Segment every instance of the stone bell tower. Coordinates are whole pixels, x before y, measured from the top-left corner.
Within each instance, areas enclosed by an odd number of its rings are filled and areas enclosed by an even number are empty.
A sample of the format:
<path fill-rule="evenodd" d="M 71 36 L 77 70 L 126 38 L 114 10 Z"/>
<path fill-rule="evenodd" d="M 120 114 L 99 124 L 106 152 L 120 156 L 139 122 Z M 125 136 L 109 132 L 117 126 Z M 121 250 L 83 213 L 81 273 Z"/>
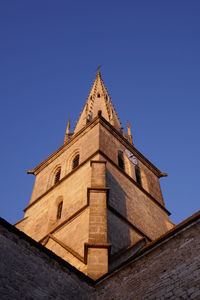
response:
<path fill-rule="evenodd" d="M 127 133 L 123 132 L 117 115 L 99 70 L 83 110 L 76 125 L 74 132 L 70 132 L 70 123 L 68 122 L 63 145 L 41 163 L 27 173 L 36 175 L 35 183 L 29 204 L 24 210 L 25 214 L 23 219 L 17 223 L 16 227 L 61 257 L 72 265 L 92 278 L 97 279 L 115 268 L 137 252 L 147 244 L 158 238 L 174 226 L 168 218 L 170 214 L 165 207 L 159 183 L 159 177 L 166 176 L 135 148 L 133 144 L 130 126 L 127 121 Z"/>

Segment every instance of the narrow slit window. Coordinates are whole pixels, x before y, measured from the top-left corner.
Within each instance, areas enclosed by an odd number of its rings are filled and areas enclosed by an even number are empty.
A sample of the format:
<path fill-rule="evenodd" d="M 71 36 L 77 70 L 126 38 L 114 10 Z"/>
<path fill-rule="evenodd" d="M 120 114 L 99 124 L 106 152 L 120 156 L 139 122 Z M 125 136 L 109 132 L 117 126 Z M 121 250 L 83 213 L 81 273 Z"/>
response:
<path fill-rule="evenodd" d="M 73 160 L 72 169 L 76 169 L 74 168 L 78 167 L 79 163 L 79 155 L 76 155 L 74 159 Z"/>
<path fill-rule="evenodd" d="M 100 93 L 99 94 L 98 92 L 97 97 L 100 98 Z"/>
<path fill-rule="evenodd" d="M 59 168 L 56 173 L 55 175 L 54 184 L 56 184 L 60 181 L 61 169 L 62 168 Z"/>
<path fill-rule="evenodd" d="M 118 154 L 118 166 L 123 170 L 125 170 L 125 166 L 124 161 L 123 152 L 119 151 Z"/>
<path fill-rule="evenodd" d="M 58 206 L 57 211 L 57 219 L 60 219 L 62 214 L 63 201 L 61 201 Z"/>
<path fill-rule="evenodd" d="M 136 164 L 135 169 L 136 180 L 139 185 L 142 186 L 141 176 L 140 169 L 138 165 L 137 166 Z"/>

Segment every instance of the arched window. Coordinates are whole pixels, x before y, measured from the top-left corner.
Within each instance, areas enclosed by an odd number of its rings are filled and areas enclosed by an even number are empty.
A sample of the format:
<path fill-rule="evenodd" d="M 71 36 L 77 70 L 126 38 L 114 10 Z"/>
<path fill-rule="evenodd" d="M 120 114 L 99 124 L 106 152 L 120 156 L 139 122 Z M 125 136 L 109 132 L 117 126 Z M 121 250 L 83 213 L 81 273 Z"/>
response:
<path fill-rule="evenodd" d="M 142 186 L 141 176 L 140 169 L 138 165 L 137 166 L 136 164 L 135 169 L 136 180 L 139 185 Z"/>
<path fill-rule="evenodd" d="M 60 181 L 61 169 L 60 167 L 56 172 L 54 180 L 54 184 L 56 184 Z"/>
<path fill-rule="evenodd" d="M 79 163 L 79 154 L 78 154 L 74 157 L 72 165 L 72 169 L 76 169 L 74 168 L 78 167 Z"/>
<path fill-rule="evenodd" d="M 100 93 L 99 94 L 98 92 L 97 97 L 100 98 Z"/>
<path fill-rule="evenodd" d="M 118 151 L 118 166 L 123 170 L 125 170 L 125 166 L 124 161 L 123 152 L 122 151 Z"/>
<path fill-rule="evenodd" d="M 63 202 L 62 200 L 58 205 L 57 210 L 57 219 L 60 219 L 62 214 L 62 210 Z"/>
<path fill-rule="evenodd" d="M 86 122 L 86 124 L 90 123 L 92 120 L 92 113 L 91 113 L 89 114 L 88 114 Z"/>

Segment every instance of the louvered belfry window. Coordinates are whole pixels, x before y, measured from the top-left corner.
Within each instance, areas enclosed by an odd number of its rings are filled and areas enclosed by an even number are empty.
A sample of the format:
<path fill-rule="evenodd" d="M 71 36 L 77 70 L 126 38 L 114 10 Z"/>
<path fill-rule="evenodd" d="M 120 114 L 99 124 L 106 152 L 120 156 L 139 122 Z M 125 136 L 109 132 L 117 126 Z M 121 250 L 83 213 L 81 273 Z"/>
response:
<path fill-rule="evenodd" d="M 57 211 L 57 219 L 60 219 L 61 217 L 62 211 L 63 201 L 61 201 L 58 206 Z"/>
<path fill-rule="evenodd" d="M 57 184 L 59 182 L 61 173 L 61 168 L 59 168 L 56 173 L 55 175 L 54 184 Z"/>
<path fill-rule="evenodd" d="M 76 169 L 74 168 L 78 167 L 79 163 L 79 155 L 76 155 L 74 159 L 73 160 L 72 169 Z"/>
<path fill-rule="evenodd" d="M 124 160 L 123 156 L 123 152 L 122 151 L 118 151 L 118 166 L 123 170 L 125 170 Z"/>
<path fill-rule="evenodd" d="M 137 166 L 136 164 L 135 169 L 136 180 L 139 185 L 142 186 L 141 176 L 140 169 L 138 165 Z"/>

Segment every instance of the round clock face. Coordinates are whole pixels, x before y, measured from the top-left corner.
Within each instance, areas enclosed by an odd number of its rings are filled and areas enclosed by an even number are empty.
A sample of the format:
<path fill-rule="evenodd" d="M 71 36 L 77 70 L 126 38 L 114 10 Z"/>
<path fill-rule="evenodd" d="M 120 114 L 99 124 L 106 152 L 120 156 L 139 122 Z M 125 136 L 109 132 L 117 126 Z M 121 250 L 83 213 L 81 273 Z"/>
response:
<path fill-rule="evenodd" d="M 127 148 L 125 151 L 128 158 L 131 162 L 132 163 L 135 165 L 137 165 L 138 164 L 137 159 L 132 153 L 133 152 L 130 152 Z"/>

